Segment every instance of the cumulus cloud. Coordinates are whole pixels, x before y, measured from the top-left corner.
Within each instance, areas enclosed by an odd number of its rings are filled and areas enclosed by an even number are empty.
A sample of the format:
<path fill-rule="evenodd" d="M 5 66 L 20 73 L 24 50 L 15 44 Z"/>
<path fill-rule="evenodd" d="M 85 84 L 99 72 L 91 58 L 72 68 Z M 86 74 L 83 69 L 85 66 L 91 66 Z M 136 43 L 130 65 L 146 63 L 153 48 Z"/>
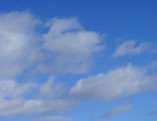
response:
<path fill-rule="evenodd" d="M 22 96 L 25 96 L 31 91 L 29 90 L 36 87 L 36 85 L 37 84 L 28 82 L 24 83 L 18 83 L 14 80 L 1 80 L 0 83 L 1 84 L 0 87 L 0 99 L 7 99 L 5 98 L 9 99 L 14 98 L 18 98 Z"/>
<path fill-rule="evenodd" d="M 113 56 L 117 57 L 118 56 L 133 55 L 135 55 L 139 54 L 145 50 L 147 45 L 146 43 L 137 44 L 135 40 L 128 40 L 124 42 L 119 45 L 115 51 L 113 55 Z"/>
<path fill-rule="evenodd" d="M 52 57 L 51 66 L 53 67 L 52 70 L 56 72 L 67 73 L 75 73 L 73 74 L 80 73 L 87 73 L 92 63 L 92 56 L 97 52 L 104 48 L 105 47 L 101 45 L 102 41 L 102 36 L 98 33 L 92 31 L 88 31 L 83 28 L 80 24 L 77 19 L 73 18 L 63 19 L 55 18 L 48 22 L 47 25 L 49 29 L 48 33 L 45 33 L 43 37 L 44 39 L 44 48 L 49 51 Z"/>
<path fill-rule="evenodd" d="M 62 112 L 70 109 L 75 103 L 69 100 L 59 99 L 55 98 L 53 93 L 56 93 L 52 91 L 55 90 L 57 93 L 57 91 L 61 91 L 61 88 L 60 88 L 54 87 L 54 85 L 49 86 L 49 92 L 46 93 L 50 93 L 49 95 L 43 98 L 41 97 L 36 97 L 36 94 L 41 93 L 41 88 L 43 92 L 43 87 L 50 81 L 43 83 L 45 84 L 26 83 L 22 84 L 23 83 L 18 83 L 15 81 L 11 81 L 3 80 L 5 81 L 1 81 L 0 92 L 0 116 L 2 117 L 11 116 L 15 116 L 33 114 L 39 114 L 49 112 Z M 53 99 L 49 99 L 49 97 L 47 97 L 51 95 L 53 96 Z M 34 95 L 33 91 L 37 91 L 36 92 Z M 53 89 L 54 88 L 56 89 Z"/>
<path fill-rule="evenodd" d="M 0 74 L 0 79 L 9 79 L 16 78 L 17 75 L 21 74 L 24 70 L 28 69 L 31 71 L 29 67 L 36 65 L 36 68 L 32 68 L 32 69 L 48 73 L 51 72 L 51 74 L 62 73 L 70 73 L 74 74 L 87 73 L 93 63 L 92 58 L 94 54 L 104 48 L 101 43 L 103 38 L 101 34 L 92 31 L 88 31 L 84 29 L 76 18 L 55 18 L 46 23 L 47 32 L 40 33 L 43 27 L 40 20 L 34 17 L 31 13 L 25 12 L 10 12 L 8 13 L 4 13 L 0 14 L 0 27 L 1 25 L 0 32 L 0 67 L 1 65 Z"/>
<path fill-rule="evenodd" d="M 156 81 L 154 76 L 148 74 L 146 70 L 142 68 L 137 67 L 130 64 L 129 65 L 122 67 L 114 69 L 106 73 L 101 73 L 97 75 L 93 76 L 89 76 L 88 78 L 84 78 L 79 80 L 70 91 L 70 95 L 81 99 L 98 99 L 109 100 L 127 96 L 130 96 L 144 91 L 149 90 L 156 88 Z"/>
<path fill-rule="evenodd" d="M 35 71 L 46 72 L 46 76 L 61 74 L 83 74 L 89 71 L 93 63 L 93 57 L 105 47 L 102 41 L 103 38 L 101 34 L 97 32 L 86 30 L 79 22 L 76 18 L 54 18 L 47 22 L 46 23 L 46 31 L 42 24 L 40 24 L 40 20 L 34 17 L 31 13 L 25 12 L 10 12 L 8 13 L 0 13 L 0 85 L 0 117 L 34 114 L 40 114 L 48 112 L 62 112 L 68 110 L 77 103 L 64 97 L 68 92 L 62 83 L 57 83 L 54 79 L 50 79 L 47 81 L 41 80 L 38 82 L 32 83 L 26 80 L 26 82 L 21 81 L 19 77 L 28 72 L 30 73 Z M 112 70 L 107 73 L 103 73 L 79 80 L 76 84 L 70 91 L 70 96 L 72 96 L 83 99 L 101 99 L 108 100 L 131 95 L 154 88 L 156 84 L 153 77 L 147 74 L 146 70 L 130 65 Z M 116 49 L 115 55 L 120 56 L 128 54 L 137 54 L 143 51 L 144 44 L 137 45 L 134 41 L 128 41 L 120 46 L 120 49 Z M 59 117 L 49 117 L 40 120 L 53 120 L 59 121 L 67 119 Z"/>
<path fill-rule="evenodd" d="M 39 94 L 39 96 L 44 97 L 53 98 L 51 99 L 56 98 L 54 99 L 64 97 L 67 93 L 67 92 L 66 88 L 65 88 L 63 83 L 57 83 L 53 80 L 55 79 L 49 79 L 46 83 L 42 84 L 39 91 L 40 91 Z"/>
<path fill-rule="evenodd" d="M 72 104 L 68 101 L 67 102 L 65 101 L 47 101 L 34 99 L 26 100 L 21 100 L 23 99 L 19 100 L 18 99 L 14 100 L 0 100 L 0 116 L 3 117 L 24 115 L 35 114 L 40 114 L 50 112 L 48 113 L 53 112 L 63 112 L 70 108 Z"/>
<path fill-rule="evenodd" d="M 58 83 L 51 79 L 50 79 L 44 83 L 38 82 L 32 83 L 26 80 L 25 84 L 17 77 L 21 76 L 25 73 L 30 72 L 28 73 L 39 71 L 41 74 L 41 70 L 47 73 L 51 73 L 53 76 L 57 73 L 75 73 L 75 74 L 88 72 L 90 64 L 92 63 L 92 56 L 103 48 L 100 44 L 102 39 L 100 34 L 95 32 L 85 30 L 80 24 L 78 20 L 74 18 L 63 19 L 55 18 L 46 23 L 47 28 L 47 32 L 43 31 L 43 27 L 40 20 L 34 17 L 31 13 L 27 12 L 10 12 L 8 13 L 1 13 L 0 16 L 0 67 L 0 116 L 14 116 L 19 115 L 38 114 L 48 112 L 61 112 L 69 109 L 75 104 L 74 102 L 64 98 L 67 92 L 62 83 Z"/>
<path fill-rule="evenodd" d="M 72 107 L 74 103 L 68 100 L 60 99 L 66 92 L 63 84 L 59 84 L 54 82 L 54 80 L 49 80 L 42 84 L 24 83 L 13 80 L 19 75 L 27 68 L 28 68 L 30 72 L 32 68 L 28 66 L 37 64 L 37 61 L 40 61 L 40 64 L 47 63 L 47 60 L 50 60 L 48 64 L 47 69 L 52 69 L 54 73 L 59 70 L 62 70 L 62 72 L 78 73 L 87 71 L 90 62 L 89 60 L 93 54 L 101 49 L 100 43 L 101 39 L 100 35 L 95 32 L 90 32 L 83 29 L 77 20 L 72 18 L 68 19 L 52 19 L 52 21 L 48 22 L 47 25 L 49 27 L 49 31 L 43 35 L 43 46 L 41 43 L 41 37 L 39 40 L 40 33 L 37 33 L 36 30 L 39 24 L 40 20 L 36 19 L 31 13 L 25 12 L 12 12 L 8 13 L 4 13 L 0 14 L 0 59 L 0 67 L 1 65 L 0 74 L 0 80 L 1 84 L 0 89 L 0 116 L 11 116 L 33 114 L 38 114 L 48 112 L 61 112 L 66 110 Z M 43 53 L 43 51 L 47 51 L 47 53 Z M 42 58 L 39 57 L 42 55 Z M 75 69 L 78 67 L 78 70 Z"/>
<path fill-rule="evenodd" d="M 35 29 L 39 22 L 39 20 L 35 19 L 30 13 L 24 12 L 9 12 L 11 13 L 6 13 L 0 14 L 0 59 L 0 79 L 11 79 L 16 77 L 16 75 L 22 72 L 26 66 L 27 65 L 32 62 L 33 58 L 37 57 L 35 56 L 36 50 L 34 44 L 37 38 L 36 39 L 36 34 Z"/>

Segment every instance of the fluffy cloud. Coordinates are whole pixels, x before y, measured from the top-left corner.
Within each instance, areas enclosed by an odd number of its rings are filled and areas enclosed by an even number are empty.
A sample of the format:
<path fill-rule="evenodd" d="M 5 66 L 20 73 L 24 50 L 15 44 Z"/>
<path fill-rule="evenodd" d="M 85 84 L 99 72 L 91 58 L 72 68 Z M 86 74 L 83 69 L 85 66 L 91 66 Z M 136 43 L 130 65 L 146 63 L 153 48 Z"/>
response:
<path fill-rule="evenodd" d="M 42 72 L 46 72 L 46 76 L 58 74 L 63 74 L 67 73 L 74 74 L 83 74 L 88 72 L 93 63 L 93 57 L 104 48 L 102 41 L 102 35 L 96 32 L 90 31 L 81 26 L 78 20 L 74 18 L 63 19 L 59 18 L 55 18 L 46 23 L 46 31 L 40 23 L 40 20 L 35 18 L 31 13 L 25 12 L 9 12 L 9 13 L 0 13 L 0 85 L 0 117 L 35 114 L 40 114 L 48 112 L 61 112 L 69 109 L 76 103 L 66 98 L 65 100 L 64 96 L 69 96 L 66 89 L 62 83 L 58 83 L 51 79 L 43 83 L 43 80 L 35 83 L 30 83 L 30 81 L 22 82 L 19 77 L 28 72 L 29 73 L 38 71 Z M 156 83 L 153 77 L 148 75 L 145 70 L 131 65 L 119 68 L 112 70 L 107 73 L 103 73 L 79 80 L 75 86 L 70 91 L 70 95 L 82 99 L 102 99 L 107 100 L 114 99 L 119 97 L 132 95 L 150 89 L 155 88 Z M 120 56 L 128 54 L 137 54 L 143 51 L 144 44 L 136 45 L 135 41 L 128 41 L 121 45 L 119 49 L 116 49 L 115 56 Z M 67 119 L 60 117 L 49 117 L 39 120 L 54 120 L 59 121 Z M 112 112 L 118 113 L 118 109 Z M 124 111 L 120 108 L 120 110 Z"/>
<path fill-rule="evenodd" d="M 119 46 L 114 53 L 113 56 L 118 56 L 133 55 L 140 54 L 142 52 L 146 49 L 146 45 L 148 45 L 146 43 L 142 43 L 138 45 L 137 45 L 135 40 L 128 40 L 126 41 L 119 45 Z"/>
<path fill-rule="evenodd" d="M 1 84 L 0 87 L 0 99 L 3 99 L 1 100 L 8 98 L 6 99 L 18 98 L 22 96 L 27 96 L 25 95 L 29 94 L 30 90 L 31 89 L 36 87 L 36 85 L 37 84 L 28 82 L 26 83 L 17 83 L 16 81 L 12 80 L 1 80 L 0 83 Z"/>
<path fill-rule="evenodd" d="M 62 19 L 57 18 L 53 19 L 46 24 L 48 32 L 40 33 L 39 32 L 42 27 L 39 25 L 42 25 L 39 19 L 36 19 L 31 13 L 25 12 L 11 12 L 9 13 L 4 13 L 0 14 L 0 27 L 1 25 L 0 32 L 0 67 L 1 65 L 0 74 L 0 79 L 15 79 L 17 75 L 21 74 L 24 70 L 29 69 L 30 72 L 32 70 L 28 67 L 32 67 L 30 66 L 37 67 L 32 69 L 40 71 L 41 70 L 47 73 L 51 72 L 51 74 L 62 73 L 73 73 L 77 74 L 84 73 L 88 72 L 92 64 L 92 58 L 94 54 L 104 48 L 101 43 L 102 43 L 102 35 L 96 32 L 90 31 L 85 30 L 80 24 L 78 20 L 74 18 Z"/>
<path fill-rule="evenodd" d="M 47 25 L 49 29 L 48 33 L 44 34 L 44 46 L 50 53 L 52 57 L 51 66 L 53 67 L 52 71 L 66 73 L 87 73 L 92 62 L 92 56 L 97 52 L 101 50 L 104 46 L 101 45 L 102 41 L 102 36 L 98 33 L 90 31 L 85 30 L 80 24 L 77 19 L 74 18 L 64 19 L 55 18 L 48 22 Z"/>
<path fill-rule="evenodd" d="M 11 13 L 0 14 L 0 59 L 0 79 L 10 79 L 15 78 L 15 76 L 23 71 L 26 66 L 27 65 L 32 62 L 33 58 L 35 58 L 35 52 L 36 54 L 35 46 L 33 46 L 37 38 L 36 37 L 35 29 L 39 22 L 38 20 L 33 17 L 30 13 L 24 12 L 9 12 Z"/>
<path fill-rule="evenodd" d="M 49 91 L 51 91 L 47 93 L 51 93 L 49 95 L 43 98 L 41 97 L 36 97 L 36 95 L 41 93 L 41 88 L 44 92 L 43 87 L 49 83 L 49 81 L 44 83 L 45 84 L 26 83 L 17 83 L 16 81 L 10 80 L 9 81 L 5 80 L 3 81 L 1 81 L 0 92 L 0 117 L 13 116 L 25 115 L 32 114 L 39 114 L 49 112 L 62 112 L 67 110 L 71 108 L 75 103 L 71 101 L 62 99 L 56 99 L 52 93 L 56 93 L 52 91 L 55 90 L 56 92 L 61 90 L 59 87 L 57 91 L 57 88 L 54 86 L 56 85 L 49 85 Z M 51 95 L 53 96 L 53 99 L 49 99 L 49 97 L 47 97 Z M 33 91 L 37 92 L 34 95 Z M 55 84 L 58 85 L 60 84 Z"/>
<path fill-rule="evenodd" d="M 67 101 L 68 102 L 64 101 L 58 101 L 60 100 L 55 101 L 48 101 L 33 99 L 27 100 L 18 99 L 14 100 L 0 100 L 0 115 L 1 117 L 16 116 L 23 115 L 36 114 L 40 114 L 48 112 L 63 112 L 70 108 L 71 108 L 71 102 Z"/>
<path fill-rule="evenodd" d="M 0 84 L 1 82 L 0 91 L 0 116 L 10 116 L 32 114 L 36 114 L 48 112 L 56 112 L 63 111 L 69 108 L 75 104 L 68 100 L 62 99 L 66 92 L 67 93 L 63 85 L 56 83 L 52 80 L 49 80 L 44 83 L 37 82 L 35 83 L 23 83 L 20 81 L 15 81 L 18 76 L 22 76 L 24 72 L 41 71 L 48 70 L 47 73 L 49 72 L 54 75 L 59 72 L 64 73 L 83 73 L 88 72 L 89 67 L 92 62 L 92 56 L 103 48 L 100 44 L 102 39 L 100 34 L 90 31 L 85 30 L 76 19 L 72 18 L 66 19 L 61 19 L 57 18 L 53 19 L 46 24 L 49 32 L 39 33 L 42 28 L 40 22 L 40 20 L 35 18 L 31 13 L 25 12 L 10 12 L 8 13 L 1 13 L 0 16 L 0 67 Z"/>
<path fill-rule="evenodd" d="M 42 84 L 39 91 L 40 91 L 39 94 L 39 96 L 44 97 L 50 98 L 53 99 L 64 97 L 67 93 L 67 90 L 65 88 L 63 83 L 57 83 L 53 80 L 55 79 L 49 79 L 46 83 Z"/>
<path fill-rule="evenodd" d="M 90 77 L 79 80 L 73 88 L 71 89 L 70 94 L 72 96 L 82 99 L 98 99 L 109 100 L 121 97 L 133 95 L 141 92 L 155 88 L 156 88 L 156 81 L 154 76 L 148 74 L 146 70 L 129 64 L 129 65 L 122 67 L 114 69 L 106 73 L 102 73 L 94 76 L 90 76 Z"/>

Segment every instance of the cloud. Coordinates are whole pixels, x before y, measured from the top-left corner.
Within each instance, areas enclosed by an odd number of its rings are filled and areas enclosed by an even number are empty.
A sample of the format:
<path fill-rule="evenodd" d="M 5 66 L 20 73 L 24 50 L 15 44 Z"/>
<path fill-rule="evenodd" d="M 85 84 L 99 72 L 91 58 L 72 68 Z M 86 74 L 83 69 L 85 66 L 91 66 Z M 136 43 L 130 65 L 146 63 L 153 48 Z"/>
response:
<path fill-rule="evenodd" d="M 52 99 L 56 98 L 54 99 L 63 97 L 68 93 L 66 89 L 67 88 L 65 88 L 63 83 L 57 83 L 53 80 L 55 79 L 49 79 L 48 81 L 41 85 L 39 92 L 40 90 L 39 95 L 39 96 L 43 97 L 47 97 Z"/>
<path fill-rule="evenodd" d="M 103 36 L 98 33 L 92 31 L 88 31 L 83 28 L 80 24 L 76 18 L 71 18 L 65 19 L 55 18 L 48 22 L 47 25 L 49 29 L 47 33 L 45 33 L 43 37 L 44 39 L 44 47 L 48 52 L 49 50 L 51 57 L 52 55 L 52 59 L 49 64 L 53 67 L 50 71 L 54 71 L 58 73 L 68 73 L 79 74 L 88 72 L 89 69 L 92 63 L 92 58 L 96 52 L 100 51 L 105 47 L 101 45 L 102 43 L 102 37 Z"/>
<path fill-rule="evenodd" d="M 29 72 L 34 71 L 38 73 L 40 72 L 51 73 L 52 75 L 60 73 L 67 73 L 76 74 L 87 73 L 91 67 L 93 63 L 92 59 L 97 52 L 101 51 L 105 47 L 102 44 L 103 36 L 96 32 L 86 30 L 80 25 L 79 21 L 75 18 L 54 18 L 46 23 L 47 32 L 39 32 L 45 30 L 41 21 L 33 16 L 30 12 L 10 12 L 8 13 L 4 13 L 0 14 L 0 27 L 1 25 L 0 32 L 0 67 L 1 65 L 0 74 L 0 79 L 15 79 L 18 75 L 22 74 L 25 70 L 29 70 Z"/>
<path fill-rule="evenodd" d="M 44 22 L 43 25 L 41 21 L 28 12 L 9 12 L 9 13 L 0 13 L 0 85 L 0 117 L 4 117 L 24 115 L 38 114 L 59 112 L 63 112 L 68 110 L 76 104 L 69 96 L 67 91 L 63 83 L 58 83 L 53 79 L 49 79 L 48 81 L 42 80 L 31 82 L 33 80 L 26 80 L 25 78 L 21 78 L 24 74 L 29 73 L 37 72 L 40 78 L 40 73 L 45 72 L 44 74 L 49 78 L 53 75 L 62 74 L 83 74 L 88 73 L 93 63 L 93 59 L 98 52 L 105 48 L 104 44 L 102 43 L 103 37 L 100 33 L 87 30 L 82 26 L 76 18 L 53 18 L 47 22 L 43 29 Z M 147 74 L 146 70 L 130 65 L 112 70 L 107 73 L 103 73 L 79 80 L 76 84 L 70 91 L 70 96 L 72 96 L 81 99 L 101 99 L 108 100 L 139 93 L 153 88 L 156 83 L 153 77 Z M 127 42 L 130 44 L 124 44 L 118 52 L 118 56 L 129 54 L 133 54 L 140 53 L 143 49 L 143 45 L 141 44 L 135 48 L 135 42 Z M 48 117 L 40 120 L 55 120 L 60 121 L 65 119 L 61 117 Z M 128 49 L 125 53 L 121 51 Z"/>
<path fill-rule="evenodd" d="M 36 27 L 39 23 L 39 20 L 33 17 L 30 13 L 24 12 L 10 12 L 8 13 L 4 13 L 0 14 L 0 59 L 0 79 L 10 79 L 14 78 L 24 70 L 37 56 L 36 55 L 36 48 L 34 45 L 35 41 L 37 40 L 36 35 Z"/>
<path fill-rule="evenodd" d="M 39 114 L 47 112 L 61 112 L 69 109 L 76 104 L 69 99 L 65 99 L 64 96 L 67 95 L 67 91 L 62 83 L 58 83 L 51 79 L 50 79 L 44 83 L 39 82 L 31 83 L 27 79 L 25 83 L 21 81 L 18 77 L 22 77 L 26 73 L 31 73 L 36 72 L 39 74 L 42 72 L 46 72 L 46 74 L 51 76 L 57 73 L 65 73 L 76 74 L 87 73 L 93 63 L 92 59 L 97 52 L 101 51 L 104 47 L 104 44 L 102 47 L 102 35 L 96 32 L 90 31 L 84 29 L 76 18 L 54 18 L 50 21 L 46 22 L 47 32 L 43 31 L 43 25 L 41 21 L 28 12 L 9 12 L 7 13 L 1 13 L 0 16 L 0 66 L 1 66 L 0 73 L 0 116 L 2 117 L 35 114 Z"/>
<path fill-rule="evenodd" d="M 40 114 L 50 112 L 48 113 L 53 112 L 63 112 L 70 108 L 72 104 L 70 102 L 62 101 L 47 101 L 34 99 L 26 100 L 21 100 L 23 99 L 19 100 L 18 99 L 14 100 L 10 100 L 12 101 L 4 100 L 0 100 L 0 116 L 2 117 L 17 116 L 35 114 Z"/>
<path fill-rule="evenodd" d="M 41 114 L 49 112 L 62 112 L 66 111 L 70 109 L 76 104 L 74 101 L 67 99 L 64 98 L 64 94 L 65 96 L 67 92 L 65 92 L 64 85 L 61 83 L 56 83 L 53 79 L 53 82 L 50 78 L 47 82 L 46 80 L 45 83 L 35 83 L 25 82 L 25 83 L 14 81 L 16 80 L 1 80 L 0 83 L 1 83 L 0 88 L 0 117 L 20 116 L 23 115 Z"/>
<path fill-rule="evenodd" d="M 102 115 L 93 120 L 94 121 L 99 121 L 103 120 L 107 118 L 110 118 L 114 116 L 119 115 L 126 112 L 130 111 L 132 108 L 132 106 L 130 105 L 123 105 L 115 107 L 107 112 L 106 112 Z"/>
<path fill-rule="evenodd" d="M 135 40 L 128 40 L 124 42 L 119 45 L 119 46 L 115 51 L 113 55 L 113 56 L 118 57 L 119 56 L 134 55 L 140 54 L 141 52 L 145 51 L 147 44 L 146 43 L 142 43 L 137 45 Z"/>
<path fill-rule="evenodd" d="M 40 97 L 36 97 L 37 94 L 42 92 L 41 91 L 40 89 L 43 89 L 43 85 L 44 87 L 50 81 L 43 83 L 45 84 L 31 83 L 17 83 L 16 81 L 10 80 L 9 81 L 5 80 L 3 81 L 1 81 L 0 92 L 0 117 L 16 116 L 23 115 L 36 114 L 40 114 L 48 112 L 63 112 L 68 110 L 75 105 L 75 102 L 61 98 L 59 99 L 55 98 L 53 93 L 56 93 L 50 91 L 54 90 L 57 92 L 63 90 L 60 88 L 54 87 L 56 85 L 51 85 L 51 88 L 49 85 L 49 92 L 47 93 L 51 93 L 47 96 L 47 94 L 44 98 Z M 54 96 L 52 97 L 54 98 L 49 98 L 50 95 Z M 58 85 L 60 84 L 55 84 Z M 35 94 L 33 93 L 36 92 Z"/>
<path fill-rule="evenodd" d="M 32 121 L 72 121 L 72 119 L 62 116 L 48 116 L 46 117 L 41 117 L 34 120 Z"/>
<path fill-rule="evenodd" d="M 157 66 L 157 60 L 153 60 L 155 61 L 152 61 L 151 65 L 152 69 L 155 69 Z"/>
<path fill-rule="evenodd" d="M 70 95 L 76 97 L 74 98 L 94 100 L 97 99 L 110 100 L 118 98 L 123 97 L 134 95 L 138 93 L 142 92 L 156 88 L 156 82 L 155 77 L 149 74 L 148 73 L 145 69 L 128 64 L 127 66 L 117 68 L 109 71 L 110 72 L 105 73 L 101 73 L 94 76 L 90 76 L 87 78 L 80 79 L 71 89 L 70 91 Z"/>
<path fill-rule="evenodd" d="M 152 115 L 157 115 L 157 111 L 155 111 L 148 114 L 151 115 L 154 116 Z"/>
<path fill-rule="evenodd" d="M 107 112 L 103 115 L 102 116 L 101 118 L 104 118 L 102 119 L 114 116 L 122 113 L 130 111 L 131 107 L 130 105 L 121 105 L 123 106 L 119 106 L 112 109 L 111 111 Z"/>
<path fill-rule="evenodd" d="M 1 80 L 0 83 L 1 83 L 0 88 L 0 99 L 2 99 L 2 100 L 7 98 L 8 99 L 15 98 L 13 99 L 18 98 L 22 96 L 27 96 L 25 95 L 29 94 L 30 90 L 31 89 L 36 87 L 36 84 L 34 83 L 29 82 L 23 83 L 18 83 L 14 80 Z"/>

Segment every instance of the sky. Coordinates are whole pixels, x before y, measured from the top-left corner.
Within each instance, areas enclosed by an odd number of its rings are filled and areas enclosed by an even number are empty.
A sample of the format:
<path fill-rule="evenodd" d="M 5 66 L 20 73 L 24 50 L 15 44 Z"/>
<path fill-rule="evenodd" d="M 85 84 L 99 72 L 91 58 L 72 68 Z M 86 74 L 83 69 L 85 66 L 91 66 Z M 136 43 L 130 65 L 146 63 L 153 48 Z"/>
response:
<path fill-rule="evenodd" d="M 157 1 L 153 0 L 64 0 L 0 0 L 0 120 L 3 121 L 156 121 L 157 119 L 157 29 Z"/>

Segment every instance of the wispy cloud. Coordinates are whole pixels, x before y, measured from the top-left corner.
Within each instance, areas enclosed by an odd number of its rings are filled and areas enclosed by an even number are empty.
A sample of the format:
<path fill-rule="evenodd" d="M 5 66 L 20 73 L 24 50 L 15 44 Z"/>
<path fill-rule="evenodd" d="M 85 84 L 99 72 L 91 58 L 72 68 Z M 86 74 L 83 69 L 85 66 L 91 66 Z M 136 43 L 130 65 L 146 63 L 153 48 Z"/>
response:
<path fill-rule="evenodd" d="M 126 112 L 130 111 L 132 107 L 130 106 L 132 105 L 120 105 L 122 106 L 115 107 L 109 111 L 104 113 L 104 114 L 97 118 L 98 119 L 92 120 L 95 121 L 100 121 L 104 119 L 113 117 L 114 116 L 119 115 Z"/>
<path fill-rule="evenodd" d="M 155 69 L 157 66 L 157 60 L 153 60 L 151 64 L 152 69 Z"/>
<path fill-rule="evenodd" d="M 122 113 L 127 112 L 131 110 L 131 106 L 129 105 L 121 105 L 123 106 L 119 106 L 112 109 L 111 111 L 107 112 L 101 116 L 102 119 L 114 116 Z"/>
<path fill-rule="evenodd" d="M 129 40 L 125 41 L 118 46 L 113 54 L 114 57 L 122 56 L 131 55 L 135 55 L 139 54 L 144 51 L 146 50 L 148 43 L 146 43 L 136 44 L 138 43 L 134 40 Z"/>
<path fill-rule="evenodd" d="M 157 116 L 157 111 L 152 111 L 154 112 L 151 112 L 148 114 L 152 116 L 155 115 Z"/>

